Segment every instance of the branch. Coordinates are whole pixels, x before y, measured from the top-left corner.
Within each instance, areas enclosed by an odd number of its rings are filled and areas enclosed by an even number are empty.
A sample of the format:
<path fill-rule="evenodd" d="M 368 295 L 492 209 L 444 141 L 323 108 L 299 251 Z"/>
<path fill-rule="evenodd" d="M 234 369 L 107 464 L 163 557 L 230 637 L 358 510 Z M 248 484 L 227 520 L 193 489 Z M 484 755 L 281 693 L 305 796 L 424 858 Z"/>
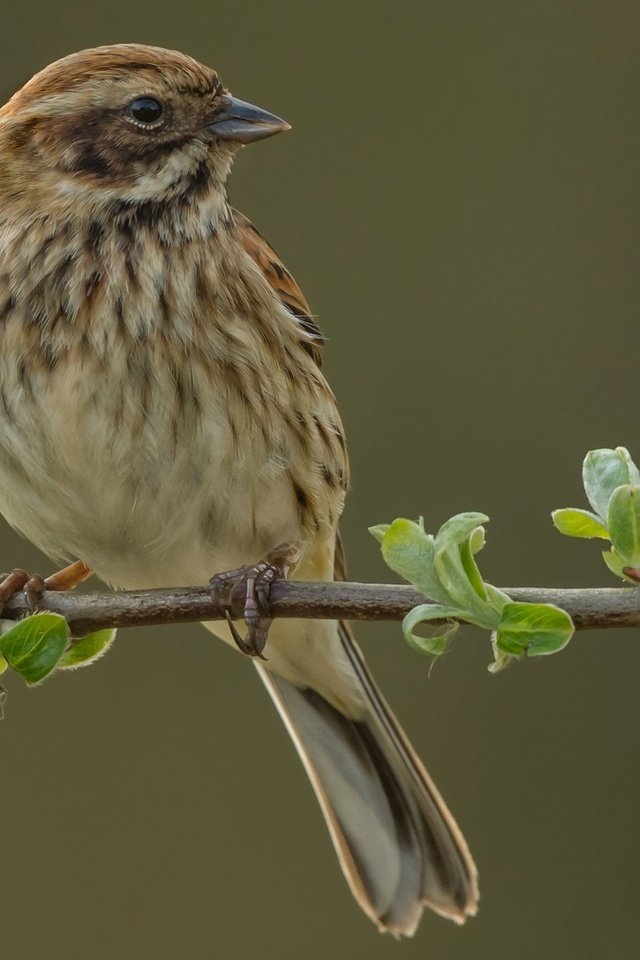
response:
<path fill-rule="evenodd" d="M 103 628 L 223 620 L 225 616 L 225 603 L 212 598 L 207 587 L 100 593 L 44 592 L 38 604 L 39 609 L 60 613 L 68 622 L 73 635 L 79 637 Z M 425 602 L 425 598 L 410 586 L 362 583 L 277 581 L 271 586 L 270 613 L 273 617 L 360 620 L 400 620 L 415 606 Z M 555 604 L 570 614 L 577 629 L 640 626 L 640 588 L 554 589 L 524 587 L 520 588 L 502 588 L 514 601 Z M 19 593 L 11 599 L 2 614 L 3 619 L 19 619 L 32 612 L 25 594 Z M 235 590 L 230 610 L 234 619 L 242 620 L 245 588 L 241 585 Z"/>

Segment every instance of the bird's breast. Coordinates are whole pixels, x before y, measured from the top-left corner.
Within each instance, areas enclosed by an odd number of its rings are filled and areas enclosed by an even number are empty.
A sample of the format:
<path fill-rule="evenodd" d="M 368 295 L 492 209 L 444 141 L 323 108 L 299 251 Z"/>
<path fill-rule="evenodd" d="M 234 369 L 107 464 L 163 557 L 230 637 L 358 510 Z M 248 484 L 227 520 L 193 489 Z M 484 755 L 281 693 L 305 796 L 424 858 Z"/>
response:
<path fill-rule="evenodd" d="M 346 468 L 342 436 L 332 394 L 307 354 L 288 336 L 286 311 L 268 291 L 247 284 L 231 255 L 216 254 L 208 268 L 200 257 L 168 264 L 168 251 L 136 252 L 102 236 L 100 243 L 111 269 L 78 252 L 74 272 L 50 251 L 31 258 L 32 268 L 22 285 L 0 268 L 0 506 L 7 519 L 50 556 L 82 558 L 108 582 L 129 587 L 199 582 L 209 572 L 257 560 L 280 543 L 332 537 L 342 507 Z"/>

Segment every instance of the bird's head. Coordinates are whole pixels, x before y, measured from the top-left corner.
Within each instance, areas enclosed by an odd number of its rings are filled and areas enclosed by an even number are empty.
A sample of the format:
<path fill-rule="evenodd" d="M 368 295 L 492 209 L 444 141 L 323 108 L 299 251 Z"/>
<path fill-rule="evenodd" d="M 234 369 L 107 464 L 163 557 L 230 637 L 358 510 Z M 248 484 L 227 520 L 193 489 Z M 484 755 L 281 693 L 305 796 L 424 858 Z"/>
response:
<path fill-rule="evenodd" d="M 230 96 L 215 71 L 179 52 L 138 44 L 118 44 L 81 51 L 53 63 L 32 78 L 0 111 L 0 170 L 10 164 L 13 188 L 19 178 L 24 191 L 30 183 L 49 183 L 60 197 L 85 192 L 98 199 L 169 200 L 186 192 L 224 185 L 234 155 L 242 145 L 290 129 L 286 122 L 264 110 Z"/>

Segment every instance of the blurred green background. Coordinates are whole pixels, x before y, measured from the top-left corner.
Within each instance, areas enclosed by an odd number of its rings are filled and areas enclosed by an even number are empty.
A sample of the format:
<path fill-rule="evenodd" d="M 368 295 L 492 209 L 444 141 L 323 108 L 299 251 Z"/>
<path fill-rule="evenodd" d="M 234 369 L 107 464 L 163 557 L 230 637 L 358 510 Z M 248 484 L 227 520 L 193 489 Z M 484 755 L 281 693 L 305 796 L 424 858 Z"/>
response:
<path fill-rule="evenodd" d="M 459 510 L 480 509 L 493 516 L 482 564 L 488 579 L 500 585 L 614 585 L 595 545 L 562 539 L 550 527 L 553 507 L 583 504 L 578 470 L 588 448 L 625 444 L 638 459 L 638 323 L 640 7 L 633 0 L 504 2 L 258 2 L 154 4 L 133 0 L 87 5 L 68 0 L 3 4 L 0 88 L 6 97 L 47 62 L 86 45 L 135 40 L 179 48 L 217 67 L 233 92 L 291 120 L 294 132 L 244 152 L 232 177 L 231 198 L 266 234 L 302 284 L 329 338 L 326 366 L 346 420 L 355 476 L 343 527 L 353 579 L 388 579 L 367 525 L 422 513 L 430 530 Z M 450 655 L 433 669 L 403 646 L 397 625 L 358 626 L 357 634 L 380 681 L 464 829 L 481 870 L 480 915 L 463 929 L 427 914 L 415 939 L 401 944 L 379 936 L 351 901 L 299 762 L 249 664 L 197 627 L 124 632 L 102 663 L 28 691 L 10 677 L 6 719 L 1 726 L 1 949 L 7 960 L 225 958 L 410 958 L 625 958 L 638 956 L 637 900 L 640 784 L 637 738 L 640 639 L 631 632 L 579 635 L 563 655 L 490 677 L 488 638 L 465 628 Z M 52 565 L 3 527 L 0 568 L 22 565 L 46 574 Z"/>

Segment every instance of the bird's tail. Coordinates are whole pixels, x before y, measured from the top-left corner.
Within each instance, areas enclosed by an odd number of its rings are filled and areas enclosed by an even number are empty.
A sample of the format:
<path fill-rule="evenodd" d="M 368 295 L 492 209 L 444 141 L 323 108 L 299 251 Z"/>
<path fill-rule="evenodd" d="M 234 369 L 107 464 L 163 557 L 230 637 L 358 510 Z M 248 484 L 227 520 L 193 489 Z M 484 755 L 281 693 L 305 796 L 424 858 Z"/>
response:
<path fill-rule="evenodd" d="M 345 877 L 358 903 L 379 929 L 397 935 L 413 935 L 425 905 L 460 924 L 476 912 L 478 896 L 475 865 L 460 831 L 443 800 L 369 674 L 361 654 L 345 626 L 340 626 L 340 638 L 360 701 L 367 703 L 364 712 L 360 709 L 358 719 L 349 718 L 314 689 L 299 687 L 257 663 L 257 668 L 286 725 L 306 769 L 323 812 Z"/>

